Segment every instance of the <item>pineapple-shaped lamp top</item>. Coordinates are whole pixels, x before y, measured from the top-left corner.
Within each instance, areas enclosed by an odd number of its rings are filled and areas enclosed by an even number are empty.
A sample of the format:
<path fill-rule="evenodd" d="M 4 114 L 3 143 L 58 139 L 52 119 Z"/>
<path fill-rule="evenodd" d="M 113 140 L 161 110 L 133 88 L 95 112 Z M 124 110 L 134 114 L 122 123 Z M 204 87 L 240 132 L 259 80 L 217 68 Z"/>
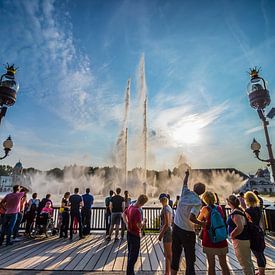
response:
<path fill-rule="evenodd" d="M 269 92 L 267 89 L 265 80 L 261 77 L 259 76 L 260 68 L 255 67 L 250 69 L 249 73 L 251 78 L 247 88 L 248 95 L 251 107 L 255 109 L 259 110 L 263 109 L 270 104 L 271 100 L 270 97 Z"/>
<path fill-rule="evenodd" d="M 255 67 L 254 68 L 250 68 L 249 74 L 250 74 L 251 79 L 255 79 L 259 78 L 259 73 L 261 69 L 259 66 L 259 68 Z"/>
<path fill-rule="evenodd" d="M 15 78 L 15 73 L 16 75 L 17 68 L 14 67 L 14 64 L 12 65 L 7 64 L 6 69 L 6 73 L 1 76 L 0 83 L 0 105 L 2 106 L 4 105 L 11 106 L 15 103 L 16 99 L 16 96 L 19 89 L 19 85 Z"/>

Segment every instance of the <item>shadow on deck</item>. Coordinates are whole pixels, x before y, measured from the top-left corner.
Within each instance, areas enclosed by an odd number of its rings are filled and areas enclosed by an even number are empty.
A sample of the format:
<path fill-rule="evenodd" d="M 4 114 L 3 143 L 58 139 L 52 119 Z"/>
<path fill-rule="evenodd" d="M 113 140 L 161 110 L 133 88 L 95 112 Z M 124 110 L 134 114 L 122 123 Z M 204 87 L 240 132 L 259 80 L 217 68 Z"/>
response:
<path fill-rule="evenodd" d="M 92 274 L 105 274 L 109 272 L 113 274 L 125 274 L 127 261 L 127 244 L 125 240 L 106 242 L 103 234 L 93 234 L 80 241 L 77 237 L 72 241 L 61 239 L 54 237 L 47 239 L 32 240 L 26 239 L 21 242 L 8 247 L 4 246 L 0 248 L 0 274 L 46 274 L 88 274 L 92 272 Z M 163 274 L 164 266 L 164 258 L 162 245 L 158 240 L 156 234 L 148 234 L 142 239 L 140 256 L 136 265 L 137 274 Z M 275 274 L 275 240 L 267 235 L 267 246 L 265 253 L 267 260 L 267 274 Z M 206 274 L 207 266 L 207 261 L 205 255 L 199 242 L 196 244 L 196 274 Z M 241 268 L 234 254 L 231 244 L 229 245 L 228 262 L 231 270 L 236 274 L 242 274 L 240 271 Z M 183 257 L 180 267 L 181 272 L 178 274 L 182 274 L 185 269 L 185 262 Z M 216 271 L 220 274 L 220 267 L 217 261 Z M 255 267 L 257 266 L 254 258 Z"/>

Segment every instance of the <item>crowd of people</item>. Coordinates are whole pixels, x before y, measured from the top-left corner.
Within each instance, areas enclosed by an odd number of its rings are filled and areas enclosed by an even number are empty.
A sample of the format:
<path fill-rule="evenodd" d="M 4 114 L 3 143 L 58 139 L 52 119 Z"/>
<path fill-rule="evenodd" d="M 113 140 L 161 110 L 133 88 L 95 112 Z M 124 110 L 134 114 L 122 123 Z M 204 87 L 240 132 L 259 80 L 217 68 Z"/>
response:
<path fill-rule="evenodd" d="M 195 262 L 196 258 L 195 247 L 197 235 L 201 240 L 202 246 L 208 262 L 208 275 L 215 275 L 216 255 L 224 275 L 230 274 L 227 262 L 228 241 L 232 242 L 235 254 L 246 275 L 252 275 L 256 272 L 251 258 L 252 252 L 257 260 L 258 274 L 264 275 L 266 263 L 264 252 L 265 245 L 264 240 L 264 232 L 262 228 L 263 202 L 256 191 L 252 192 L 240 193 L 239 196 L 231 195 L 227 198 L 227 203 L 231 209 L 226 221 L 224 210 L 219 204 L 219 200 L 217 194 L 207 189 L 203 183 L 196 183 L 191 191 L 188 187 L 189 172 L 186 170 L 181 195 L 176 197 L 174 204 L 168 194 L 163 193 L 159 195 L 159 200 L 162 206 L 160 217 L 160 230 L 158 239 L 163 242 L 165 261 L 165 275 L 177 274 L 183 249 L 186 265 L 186 275 L 195 275 Z M 142 234 L 147 222 L 143 214 L 142 207 L 148 202 L 148 197 L 144 194 L 140 195 L 136 200 L 132 201 L 127 190 L 121 195 L 121 189 L 117 188 L 115 192 L 111 190 L 105 200 L 105 211 L 106 241 L 110 242 L 115 229 L 114 241 L 118 241 L 119 237 L 123 238 L 127 229 L 128 258 L 127 267 L 127 275 L 134 275 L 134 267 L 139 255 Z M 36 217 L 41 213 L 45 213 L 49 216 L 53 216 L 53 204 L 50 193 L 40 201 L 37 194 L 33 192 L 31 200 L 27 201 L 27 189 L 19 186 L 14 186 L 12 193 L 6 195 L 0 203 L 0 218 L 1 232 L 0 245 L 2 245 L 6 235 L 6 246 L 10 245 L 19 240 L 19 227 L 22 222 L 26 222 L 25 235 L 29 235 L 33 227 Z M 72 239 L 76 227 L 79 232 L 79 238 L 83 238 L 91 232 L 91 211 L 95 201 L 88 187 L 83 195 L 79 195 L 79 188 L 75 188 L 73 194 L 66 192 L 62 198 L 59 210 L 60 219 L 59 232 L 59 237 Z"/>
<path fill-rule="evenodd" d="M 196 231 L 199 231 L 199 238 L 201 238 L 202 246 L 208 262 L 208 275 L 215 275 L 215 258 L 217 255 L 222 271 L 222 275 L 229 275 L 230 273 L 227 262 L 228 244 L 228 239 L 232 242 L 233 248 L 237 259 L 242 268 L 245 275 L 255 275 L 255 269 L 252 260 L 251 251 L 257 259 L 258 271 L 258 275 L 264 275 L 266 263 L 264 252 L 265 247 L 264 232 L 261 227 L 261 223 L 263 212 L 263 201 L 256 190 L 247 192 L 238 196 L 232 194 L 227 199 L 227 203 L 232 210 L 225 222 L 225 214 L 222 208 L 219 204 L 219 200 L 216 193 L 206 190 L 206 186 L 202 183 L 196 183 L 191 191 L 188 187 L 189 172 L 186 171 L 181 195 L 176 198 L 176 205 L 172 203 L 169 195 L 164 193 L 159 196 L 160 203 L 162 204 L 160 233 L 159 234 L 159 241 L 163 241 L 165 261 L 165 275 L 174 275 L 178 272 L 183 249 L 186 265 L 185 275 L 194 275 L 196 256 L 195 250 L 196 238 Z M 142 206 L 146 203 L 148 199 L 145 195 L 141 195 L 138 199 L 136 203 L 130 205 L 123 213 L 123 219 L 128 229 L 128 255 L 127 274 L 130 275 L 134 274 L 134 266 L 138 258 L 141 238 L 141 230 L 146 224 L 146 220 L 142 218 Z M 174 206 L 175 212 L 171 206 Z"/>

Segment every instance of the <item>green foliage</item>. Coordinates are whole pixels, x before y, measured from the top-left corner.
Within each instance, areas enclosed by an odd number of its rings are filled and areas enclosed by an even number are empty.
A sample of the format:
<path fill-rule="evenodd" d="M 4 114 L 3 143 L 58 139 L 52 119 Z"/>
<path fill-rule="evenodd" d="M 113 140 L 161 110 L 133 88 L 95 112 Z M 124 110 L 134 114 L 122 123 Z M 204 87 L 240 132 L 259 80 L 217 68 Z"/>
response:
<path fill-rule="evenodd" d="M 50 176 L 52 176 L 59 179 L 62 179 L 64 175 L 64 170 L 62 170 L 58 168 L 54 168 L 52 169 L 48 171 L 47 170 L 47 175 Z"/>
<path fill-rule="evenodd" d="M 13 170 L 13 168 L 11 166 L 7 165 L 0 165 L 0 176 L 10 176 Z"/>

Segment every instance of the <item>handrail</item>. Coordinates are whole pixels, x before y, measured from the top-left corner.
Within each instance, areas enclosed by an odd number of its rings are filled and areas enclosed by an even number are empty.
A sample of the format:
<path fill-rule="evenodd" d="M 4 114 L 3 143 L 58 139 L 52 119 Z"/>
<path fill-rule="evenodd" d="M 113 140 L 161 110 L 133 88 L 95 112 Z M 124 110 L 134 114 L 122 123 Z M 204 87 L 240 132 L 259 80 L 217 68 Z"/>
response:
<path fill-rule="evenodd" d="M 149 206 L 141 208 L 143 209 L 143 216 L 147 219 L 146 230 L 150 230 L 155 231 L 160 229 L 160 219 L 161 207 L 147 207 Z M 106 208 L 104 207 L 95 206 L 94 208 L 93 206 L 91 213 L 92 213 L 91 222 L 91 230 L 105 230 L 106 226 L 105 222 L 105 218 Z M 59 228 L 61 220 L 61 215 L 59 212 L 60 207 L 54 206 L 53 208 L 54 210 L 53 217 L 54 223 L 54 227 Z M 263 210 L 263 214 L 265 227 L 268 231 L 269 230 L 266 216 L 265 208 L 269 205 L 265 205 Z M 225 220 L 231 212 L 231 208 L 224 206 L 226 205 L 221 205 L 224 210 L 225 214 Z M 24 222 L 21 226 L 21 230 L 25 228 L 25 225 Z"/>

